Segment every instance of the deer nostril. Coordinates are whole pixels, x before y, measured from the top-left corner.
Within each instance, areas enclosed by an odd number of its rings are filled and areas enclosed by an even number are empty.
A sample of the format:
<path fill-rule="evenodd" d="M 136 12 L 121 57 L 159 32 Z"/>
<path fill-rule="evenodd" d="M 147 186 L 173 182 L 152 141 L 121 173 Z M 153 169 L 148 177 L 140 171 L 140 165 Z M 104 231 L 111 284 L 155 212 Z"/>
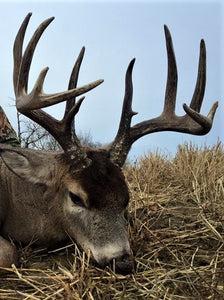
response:
<path fill-rule="evenodd" d="M 116 273 L 123 274 L 121 275 L 126 275 L 132 273 L 133 271 L 133 264 L 129 261 L 116 261 L 115 265 L 115 269 Z"/>
<path fill-rule="evenodd" d="M 125 255 L 120 258 L 115 259 L 115 272 L 120 274 L 125 275 L 132 273 L 134 269 L 134 264 L 129 255 Z M 113 261 L 114 263 L 114 260 Z"/>

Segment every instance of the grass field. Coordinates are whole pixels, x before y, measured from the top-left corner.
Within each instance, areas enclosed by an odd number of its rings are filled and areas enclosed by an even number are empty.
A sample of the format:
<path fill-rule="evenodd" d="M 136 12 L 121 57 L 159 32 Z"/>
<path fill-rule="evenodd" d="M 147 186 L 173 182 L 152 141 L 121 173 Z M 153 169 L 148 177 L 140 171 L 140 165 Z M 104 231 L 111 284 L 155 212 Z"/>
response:
<path fill-rule="evenodd" d="M 109 268 L 102 270 L 93 265 L 87 254 L 82 253 L 72 241 L 65 247 L 48 253 L 46 249 L 37 249 L 29 247 L 20 249 L 20 266 L 0 270 L 0 299 L 136 299 L 224 299 L 224 148 L 219 142 L 214 147 L 201 149 L 191 145 L 180 146 L 175 157 L 171 159 L 167 156 L 158 152 L 147 154 L 131 165 L 127 165 L 125 172 L 131 195 L 131 201 L 129 207 L 129 225 L 128 229 L 136 265 L 135 273 L 127 276 L 117 275 Z"/>

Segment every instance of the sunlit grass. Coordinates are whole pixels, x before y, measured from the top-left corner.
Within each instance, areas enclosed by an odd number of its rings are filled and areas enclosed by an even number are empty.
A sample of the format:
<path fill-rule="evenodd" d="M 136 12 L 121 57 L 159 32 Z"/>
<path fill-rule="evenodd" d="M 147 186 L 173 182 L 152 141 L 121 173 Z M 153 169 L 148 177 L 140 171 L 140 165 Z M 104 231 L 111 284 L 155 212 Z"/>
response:
<path fill-rule="evenodd" d="M 224 299 L 224 151 L 221 143 L 209 148 L 201 148 L 191 145 L 186 145 L 179 147 L 176 156 L 172 159 L 158 152 L 148 154 L 142 157 L 132 165 L 127 165 L 125 172 L 131 196 L 131 201 L 129 207 L 129 221 L 128 231 L 136 263 L 136 270 L 134 274 L 124 276 L 116 274 L 109 268 L 102 270 L 92 264 L 89 255 L 84 253 L 72 242 L 66 247 L 48 253 L 46 249 L 35 249 L 28 247 L 20 249 L 20 266 L 0 270 L 0 299 Z"/>

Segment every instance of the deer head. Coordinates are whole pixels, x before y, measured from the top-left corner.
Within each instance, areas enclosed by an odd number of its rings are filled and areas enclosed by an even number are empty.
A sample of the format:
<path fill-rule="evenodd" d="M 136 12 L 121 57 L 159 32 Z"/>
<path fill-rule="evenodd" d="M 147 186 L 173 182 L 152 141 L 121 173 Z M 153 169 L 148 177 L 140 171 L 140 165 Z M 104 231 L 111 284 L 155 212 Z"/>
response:
<path fill-rule="evenodd" d="M 22 49 L 24 37 L 31 13 L 24 20 L 15 39 L 14 48 L 14 89 L 16 97 L 16 104 L 18 111 L 45 128 L 61 145 L 63 152 L 58 152 L 51 153 L 13 148 L 2 147 L 0 151 L 3 160 L 9 169 L 18 176 L 33 184 L 41 184 L 45 187 L 38 197 L 41 203 L 51 203 L 48 216 L 57 223 L 57 231 L 49 237 L 49 241 L 60 240 L 63 230 L 78 242 L 85 250 L 89 249 L 94 259 L 101 265 L 105 265 L 115 259 L 116 269 L 124 273 L 130 272 L 132 265 L 130 261 L 131 252 L 126 230 L 124 213 L 129 201 L 128 189 L 121 170 L 132 144 L 138 139 L 145 135 L 155 132 L 168 130 L 200 135 L 208 133 L 211 128 L 217 105 L 217 101 L 212 107 L 207 117 L 200 114 L 200 110 L 205 90 L 206 72 L 206 57 L 205 42 L 201 40 L 197 83 L 190 106 L 183 105 L 186 115 L 177 117 L 175 110 L 177 83 L 177 70 L 171 36 L 168 28 L 164 26 L 168 60 L 168 72 L 164 108 L 163 112 L 159 117 L 131 126 L 132 117 L 136 114 L 132 109 L 132 72 L 135 59 L 130 62 L 126 72 L 124 101 L 119 128 L 114 141 L 104 148 L 92 149 L 82 146 L 75 132 L 74 119 L 84 99 L 84 96 L 76 102 L 76 97 L 83 94 L 99 85 L 102 79 L 78 88 L 77 87 L 79 71 L 84 54 L 84 47 L 81 51 L 72 71 L 67 91 L 55 94 L 44 94 L 43 85 L 48 68 L 42 70 L 31 92 L 27 93 L 29 71 L 34 51 L 40 37 L 53 18 L 48 19 L 41 24 L 34 34 L 23 53 Z M 64 117 L 58 121 L 41 109 L 66 100 Z M 43 233 L 43 238 L 39 237 L 40 240 L 47 241 Z"/>

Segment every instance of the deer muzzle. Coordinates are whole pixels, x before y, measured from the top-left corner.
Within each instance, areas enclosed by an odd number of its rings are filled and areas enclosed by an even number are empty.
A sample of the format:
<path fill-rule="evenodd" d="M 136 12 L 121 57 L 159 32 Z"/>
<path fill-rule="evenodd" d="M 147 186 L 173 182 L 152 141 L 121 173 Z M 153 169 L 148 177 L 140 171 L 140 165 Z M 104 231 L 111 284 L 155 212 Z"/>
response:
<path fill-rule="evenodd" d="M 92 258 L 102 267 L 110 266 L 116 273 L 117 273 L 125 275 L 131 273 L 134 269 L 134 265 L 132 256 L 128 240 L 125 245 L 120 245 L 116 243 L 114 244 L 108 244 L 102 247 L 95 247 L 92 245 L 89 246 L 90 252 L 91 250 Z"/>

